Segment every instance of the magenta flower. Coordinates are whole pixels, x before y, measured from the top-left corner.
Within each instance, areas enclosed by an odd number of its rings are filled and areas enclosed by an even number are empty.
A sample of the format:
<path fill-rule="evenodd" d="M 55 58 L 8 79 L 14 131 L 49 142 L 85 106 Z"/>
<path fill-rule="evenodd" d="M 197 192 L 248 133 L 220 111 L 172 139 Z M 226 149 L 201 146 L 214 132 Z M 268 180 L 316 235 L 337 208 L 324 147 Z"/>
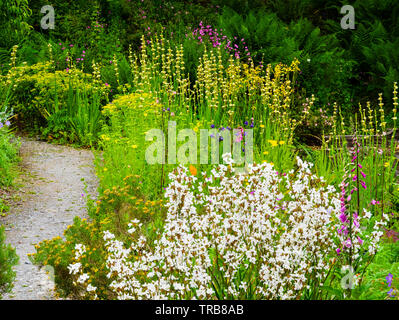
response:
<path fill-rule="evenodd" d="M 360 172 L 364 179 L 365 177 L 366 179 L 366 174 L 362 171 L 360 171 Z"/>
<path fill-rule="evenodd" d="M 346 213 L 341 213 L 341 216 L 340 214 L 339 218 L 342 223 L 347 223 L 348 221 L 348 219 L 346 215 L 344 214 Z"/>
<path fill-rule="evenodd" d="M 364 189 L 367 189 L 367 187 L 364 181 L 361 180 L 360 183 Z"/>

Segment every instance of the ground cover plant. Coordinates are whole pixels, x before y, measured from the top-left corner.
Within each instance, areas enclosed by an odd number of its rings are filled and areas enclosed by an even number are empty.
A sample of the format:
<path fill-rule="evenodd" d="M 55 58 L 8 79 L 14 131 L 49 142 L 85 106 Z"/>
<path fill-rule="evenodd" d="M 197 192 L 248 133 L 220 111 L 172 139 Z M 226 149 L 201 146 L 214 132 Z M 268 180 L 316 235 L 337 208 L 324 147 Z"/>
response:
<path fill-rule="evenodd" d="M 2 87 L 0 94 L 0 191 L 12 184 L 14 176 L 14 166 L 17 159 L 17 152 L 18 144 L 14 139 L 9 128 L 11 124 L 12 110 L 9 105 L 10 90 L 12 86 Z M 15 252 L 15 249 L 5 243 L 4 227 L 0 225 L 0 299 L 4 293 L 10 291 L 15 277 L 15 272 L 11 269 L 18 261 L 18 257 Z M 3 197 L 2 191 L 0 194 L 0 217 L 6 214 L 9 208 Z"/>
<path fill-rule="evenodd" d="M 22 30 L 4 46 L 0 83 L 4 98 L 0 122 L 0 167 L 5 173 L 0 183 L 11 182 L 9 165 L 15 157 L 15 147 L 10 141 L 10 128 L 17 128 L 53 143 L 69 144 L 93 150 L 99 186 L 98 199 L 87 198 L 88 219 L 75 218 L 74 223 L 65 230 L 64 236 L 41 241 L 30 256 L 34 263 L 53 267 L 57 292 L 60 296 L 84 299 L 397 299 L 399 210 L 397 106 L 398 102 L 398 78 L 393 50 L 398 30 L 387 31 L 386 25 L 398 19 L 396 8 L 388 15 L 373 15 L 374 30 L 366 22 L 376 2 L 355 2 L 355 9 L 361 11 L 357 30 L 350 39 L 339 26 L 339 4 L 322 6 L 316 1 L 252 1 L 243 6 L 236 1 L 95 1 L 94 7 L 76 3 L 70 7 L 60 0 L 55 3 L 61 15 L 59 29 L 42 31 L 37 23 L 39 3 L 33 3 L 29 11 L 21 2 L 22 18 L 33 30 Z M 376 62 L 374 53 L 383 50 L 385 56 Z M 379 10 L 384 11 L 391 2 L 385 1 Z M 5 257 L 12 255 L 8 247 Z"/>

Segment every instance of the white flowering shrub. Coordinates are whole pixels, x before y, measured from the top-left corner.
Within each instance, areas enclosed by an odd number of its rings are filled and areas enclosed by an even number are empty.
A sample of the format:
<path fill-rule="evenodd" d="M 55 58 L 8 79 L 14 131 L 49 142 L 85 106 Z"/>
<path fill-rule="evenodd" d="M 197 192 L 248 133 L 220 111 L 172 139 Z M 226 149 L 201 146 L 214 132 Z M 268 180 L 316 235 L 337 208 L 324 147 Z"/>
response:
<path fill-rule="evenodd" d="M 128 247 L 107 230 L 103 235 L 108 254 L 106 262 L 110 284 L 108 289 L 114 292 L 118 299 L 287 299 L 310 298 L 318 294 L 333 264 L 338 236 L 340 205 L 340 198 L 334 187 L 326 185 L 324 181 L 311 173 L 309 164 L 297 158 L 298 170 L 283 174 L 277 172 L 271 164 L 250 165 L 246 174 L 235 174 L 230 156 L 225 154 L 224 159 L 229 165 L 219 165 L 208 174 L 202 173 L 200 177 L 194 176 L 185 167 L 178 167 L 170 176 L 171 182 L 165 192 L 168 211 L 165 223 L 155 243 L 149 245 L 143 236 Z M 79 263 L 73 263 L 69 268 L 79 284 L 85 284 L 89 293 L 96 298 L 96 287 L 90 283 L 90 276 L 84 273 Z M 131 222 L 129 233 L 134 234 L 143 227 L 137 219 Z M 83 245 L 77 245 L 75 252 L 76 262 L 85 251 Z"/>

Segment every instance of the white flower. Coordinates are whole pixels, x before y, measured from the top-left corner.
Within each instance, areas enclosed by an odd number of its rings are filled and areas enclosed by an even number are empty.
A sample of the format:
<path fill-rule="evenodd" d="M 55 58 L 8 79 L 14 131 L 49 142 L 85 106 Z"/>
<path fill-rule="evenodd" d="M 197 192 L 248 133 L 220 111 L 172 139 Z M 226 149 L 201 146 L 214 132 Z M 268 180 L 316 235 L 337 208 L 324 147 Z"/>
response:
<path fill-rule="evenodd" d="M 77 282 L 82 284 L 88 280 L 89 278 L 88 274 L 84 273 L 81 275 L 80 275 L 77 281 Z"/>
<path fill-rule="evenodd" d="M 103 239 L 106 241 L 112 239 L 113 239 L 116 237 L 108 231 L 104 231 Z"/>
<path fill-rule="evenodd" d="M 370 219 L 371 218 L 371 214 L 369 210 L 368 212 L 365 208 L 364 211 L 364 216 L 366 219 Z"/>
<path fill-rule="evenodd" d="M 72 274 L 76 274 L 80 271 L 81 265 L 81 263 L 77 262 L 79 263 L 76 263 L 68 265 L 69 273 Z"/>
<path fill-rule="evenodd" d="M 87 289 L 88 292 L 96 291 L 98 289 L 90 284 L 88 284 Z"/>

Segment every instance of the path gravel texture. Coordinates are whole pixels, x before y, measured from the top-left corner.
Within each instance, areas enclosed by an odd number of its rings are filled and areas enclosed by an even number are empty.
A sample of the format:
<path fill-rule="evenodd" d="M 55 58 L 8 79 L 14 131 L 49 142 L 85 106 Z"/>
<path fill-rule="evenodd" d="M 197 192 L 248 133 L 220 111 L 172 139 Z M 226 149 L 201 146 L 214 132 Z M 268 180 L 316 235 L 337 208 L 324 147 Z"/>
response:
<path fill-rule="evenodd" d="M 19 199 L 12 202 L 10 212 L 6 217 L 0 219 L 0 223 L 6 227 L 6 241 L 16 248 L 17 253 L 20 258 L 19 264 L 15 267 L 16 277 L 12 292 L 2 297 L 7 300 L 44 300 L 55 299 L 51 269 L 39 268 L 31 263 L 26 254 L 35 252 L 34 245 L 45 239 L 50 239 L 58 236 L 63 237 L 63 233 L 67 226 L 72 224 L 74 216 L 86 217 L 87 213 L 84 186 L 87 185 L 87 191 L 94 199 L 97 195 L 97 180 L 95 175 L 93 162 L 94 156 L 90 150 L 79 150 L 69 147 L 50 144 L 21 137 L 21 144 L 20 155 L 22 159 L 21 165 L 23 172 L 17 181 L 21 186 L 14 198 Z"/>

